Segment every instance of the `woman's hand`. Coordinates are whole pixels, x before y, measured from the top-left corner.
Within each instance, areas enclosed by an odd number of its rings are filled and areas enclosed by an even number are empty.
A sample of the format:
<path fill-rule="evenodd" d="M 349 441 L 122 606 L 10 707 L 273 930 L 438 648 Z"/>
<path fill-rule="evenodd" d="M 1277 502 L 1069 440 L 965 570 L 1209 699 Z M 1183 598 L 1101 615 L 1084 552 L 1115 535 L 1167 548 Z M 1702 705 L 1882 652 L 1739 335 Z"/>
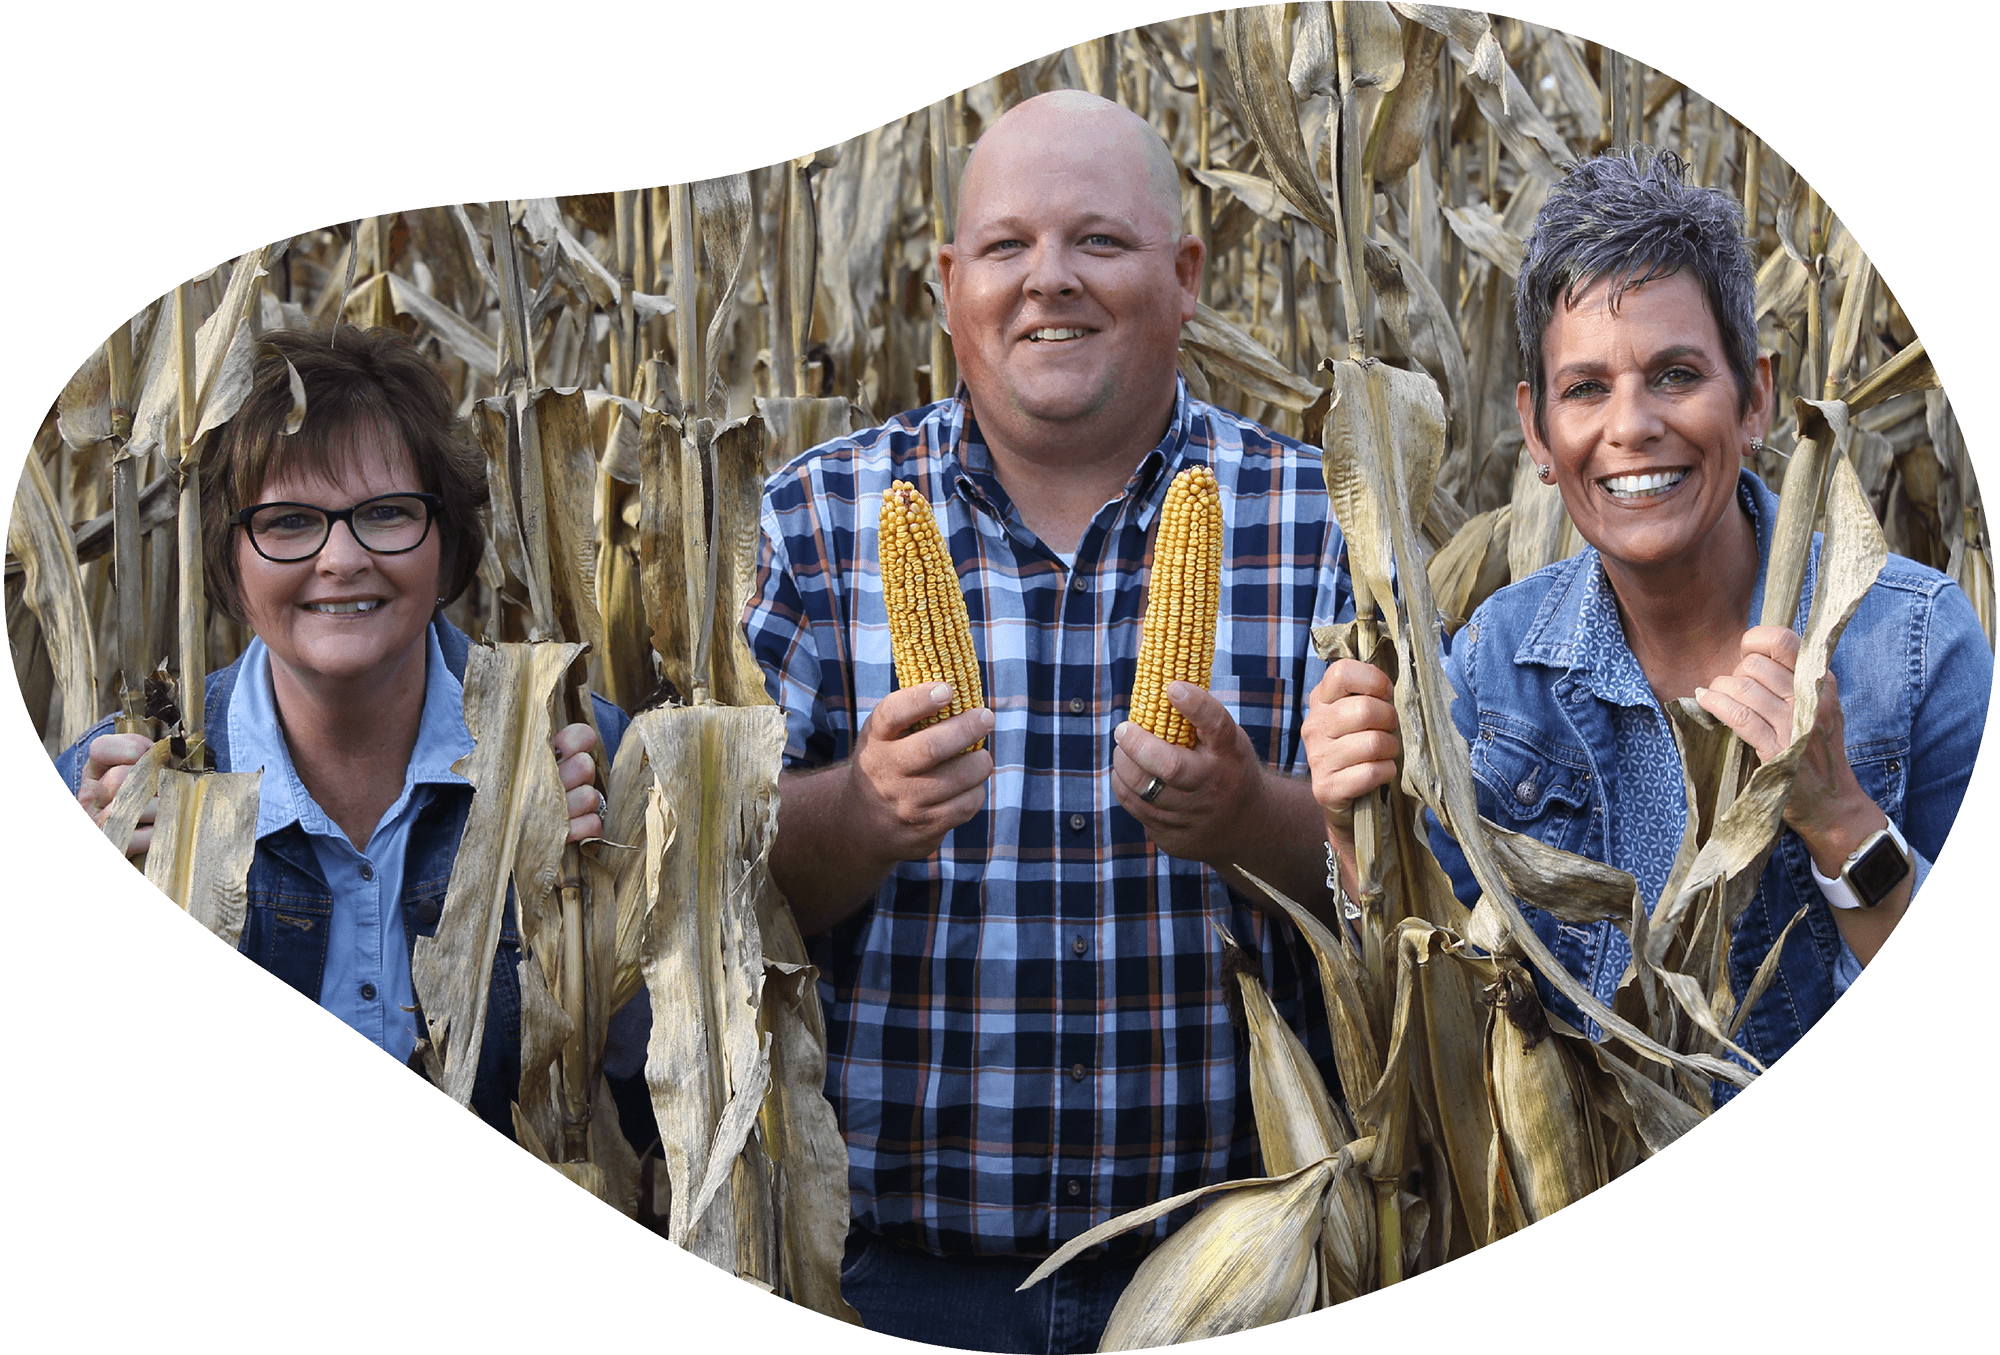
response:
<path fill-rule="evenodd" d="M 1861 788 L 1844 753 L 1844 724 L 1836 679 L 1830 670 L 1823 683 L 1813 725 L 1800 758 L 1793 789 L 1785 809 L 1785 823 L 1805 841 L 1823 875 L 1836 876 L 1849 851 L 1886 822 L 1886 817 Z M 1760 626 L 1745 632 L 1736 669 L 1695 692 L 1697 704 L 1740 736 L 1764 762 L 1776 756 L 1790 743 L 1794 714 L 1793 680 L 1800 647 L 1798 635 L 1782 627 Z"/>
<path fill-rule="evenodd" d="M 1315 798 L 1324 815 L 1329 841 L 1343 865 L 1344 888 L 1354 888 L 1353 801 L 1393 781 L 1400 752 L 1399 723 L 1393 703 L 1393 685 L 1387 674 L 1377 667 L 1350 658 L 1335 661 L 1311 693 L 1302 732 Z"/>
<path fill-rule="evenodd" d="M 77 794 L 78 803 L 91 815 L 93 822 L 101 827 L 108 816 L 112 801 L 135 765 L 153 745 L 143 734 L 114 734 L 102 735 L 91 743 Z M 143 811 L 125 849 L 128 856 L 139 856 L 149 849 L 157 807 L 157 797 Z"/>
<path fill-rule="evenodd" d="M 576 843 L 604 836 L 603 798 L 592 783 L 595 766 L 591 755 L 598 742 L 595 730 L 588 723 L 575 723 L 560 729 L 552 739 L 552 746 L 558 759 L 559 776 L 565 789 L 569 819 L 568 843 Z"/>
<path fill-rule="evenodd" d="M 1814 721 L 1798 763 L 1794 785 L 1784 811 L 1784 822 L 1804 843 L 1822 877 L 1837 878 L 1849 856 L 1888 822 L 1885 812 L 1862 790 L 1845 755 L 1843 718 L 1835 676 L 1829 671 L 1822 686 Z M 1793 676 L 1801 642 L 1789 629 L 1761 626 L 1745 632 L 1737 669 L 1696 692 L 1696 702 L 1746 741 L 1763 761 L 1775 757 L 1790 741 L 1794 713 Z M 1869 963 L 1907 908 L 1915 877 L 1913 870 L 1873 908 L 1834 908 L 1833 919 L 1847 945 L 1864 966 Z"/>

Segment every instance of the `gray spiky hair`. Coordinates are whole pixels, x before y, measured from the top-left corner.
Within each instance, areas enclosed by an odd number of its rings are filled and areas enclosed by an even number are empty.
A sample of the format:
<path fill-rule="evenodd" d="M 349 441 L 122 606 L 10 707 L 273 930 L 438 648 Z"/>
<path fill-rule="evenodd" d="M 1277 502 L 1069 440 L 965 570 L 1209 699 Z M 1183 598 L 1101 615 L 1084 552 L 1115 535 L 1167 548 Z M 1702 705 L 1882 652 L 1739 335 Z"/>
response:
<path fill-rule="evenodd" d="M 1600 278 L 1612 278 L 1611 305 L 1630 287 L 1686 270 L 1699 282 L 1718 327 L 1727 362 L 1736 379 L 1740 411 L 1747 411 L 1754 385 L 1758 344 L 1753 311 L 1754 267 L 1741 231 L 1742 212 L 1725 193 L 1685 183 L 1687 164 L 1672 153 L 1636 145 L 1625 152 L 1606 153 L 1576 165 L 1550 193 L 1529 239 L 1516 290 L 1517 325 L 1525 378 L 1531 385 L 1537 432 L 1542 432 L 1545 399 L 1544 338 L 1559 298 L 1564 307 Z"/>

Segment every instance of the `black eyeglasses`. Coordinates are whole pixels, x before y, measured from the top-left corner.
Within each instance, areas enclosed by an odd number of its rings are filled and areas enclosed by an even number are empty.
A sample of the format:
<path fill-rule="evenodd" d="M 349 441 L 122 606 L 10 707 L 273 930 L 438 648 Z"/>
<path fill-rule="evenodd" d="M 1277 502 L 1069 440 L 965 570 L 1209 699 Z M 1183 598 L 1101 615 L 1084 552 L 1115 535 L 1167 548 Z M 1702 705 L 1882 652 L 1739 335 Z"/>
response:
<path fill-rule="evenodd" d="M 277 563 L 301 562 L 317 555 L 325 545 L 335 522 L 346 522 L 358 543 L 373 554 L 388 555 L 406 553 L 419 547 L 427 537 L 440 500 L 429 493 L 400 493 L 372 497 L 340 510 L 293 502 L 274 502 L 254 505 L 238 511 L 231 520 L 245 529 L 255 550 L 264 558 Z"/>

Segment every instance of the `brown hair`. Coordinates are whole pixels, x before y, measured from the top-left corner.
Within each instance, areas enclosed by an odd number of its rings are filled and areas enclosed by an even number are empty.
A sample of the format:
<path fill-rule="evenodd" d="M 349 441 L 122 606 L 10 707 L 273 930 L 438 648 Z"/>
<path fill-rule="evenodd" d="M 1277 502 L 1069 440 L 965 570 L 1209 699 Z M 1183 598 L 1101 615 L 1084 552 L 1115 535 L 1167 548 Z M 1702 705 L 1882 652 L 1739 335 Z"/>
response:
<path fill-rule="evenodd" d="M 219 431 L 201 466 L 205 588 L 210 604 L 242 620 L 232 516 L 255 502 L 276 465 L 328 475 L 351 454 L 355 432 L 370 426 L 395 433 L 408 454 L 424 490 L 441 500 L 435 518 L 441 546 L 440 596 L 448 603 L 471 583 L 485 548 L 484 514 L 489 500 L 484 455 L 464 437 L 448 391 L 436 368 L 400 332 L 382 327 L 364 331 L 344 324 L 331 332 L 275 331 L 263 336 L 252 372 L 252 389 L 236 414 Z M 292 372 L 304 387 L 305 411 L 300 428 L 289 436 L 283 431 L 293 409 Z"/>

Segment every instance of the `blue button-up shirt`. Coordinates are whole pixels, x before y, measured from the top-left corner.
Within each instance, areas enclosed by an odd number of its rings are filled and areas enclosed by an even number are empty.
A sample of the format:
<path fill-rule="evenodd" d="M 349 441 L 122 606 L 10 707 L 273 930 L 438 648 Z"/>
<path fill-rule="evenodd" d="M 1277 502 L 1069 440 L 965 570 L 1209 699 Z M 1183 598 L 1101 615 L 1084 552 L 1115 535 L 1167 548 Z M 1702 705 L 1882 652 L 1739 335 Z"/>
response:
<path fill-rule="evenodd" d="M 1238 1043 L 1225 1002 L 1219 922 L 1253 953 L 1288 1018 L 1302 1028 L 1319 1005 L 1290 931 L 1231 895 L 1211 869 L 1158 852 L 1111 791 L 1112 731 L 1128 714 L 1153 533 L 1169 481 L 1186 465 L 1212 466 L 1228 524 L 1212 688 L 1272 771 L 1299 771 L 1302 710 L 1324 667 L 1312 654 L 1309 630 L 1353 611 L 1317 452 L 1191 397 L 1180 387 L 1170 426 L 1118 496 L 1099 508 L 1070 561 L 1031 534 L 1001 486 L 968 404 L 955 398 L 806 453 L 767 482 L 758 586 L 744 624 L 788 727 L 787 765 L 804 768 L 843 760 L 872 708 L 895 687 L 876 536 L 882 494 L 893 479 L 910 480 L 936 512 L 964 593 L 995 728 L 986 806 L 926 860 L 901 864 L 867 908 L 814 942 L 829 1018 L 828 1092 L 848 1138 L 854 1216 L 866 1227 L 939 1253 L 1040 1255 L 1116 1214 L 1260 1167 Z"/>
<path fill-rule="evenodd" d="M 474 748 L 463 718 L 463 685 L 445 664 L 434 628 L 426 631 L 428 649 L 423 712 L 400 794 L 359 850 L 313 799 L 296 774 L 276 713 L 266 645 L 255 638 L 246 649 L 226 720 L 235 767 L 263 769 L 256 832 L 260 840 L 295 823 L 306 833 L 333 897 L 319 1003 L 400 1061 L 408 1061 L 418 1037 L 411 974 L 400 904 L 410 827 L 430 797 L 430 786 L 470 784 L 450 766 Z"/>

